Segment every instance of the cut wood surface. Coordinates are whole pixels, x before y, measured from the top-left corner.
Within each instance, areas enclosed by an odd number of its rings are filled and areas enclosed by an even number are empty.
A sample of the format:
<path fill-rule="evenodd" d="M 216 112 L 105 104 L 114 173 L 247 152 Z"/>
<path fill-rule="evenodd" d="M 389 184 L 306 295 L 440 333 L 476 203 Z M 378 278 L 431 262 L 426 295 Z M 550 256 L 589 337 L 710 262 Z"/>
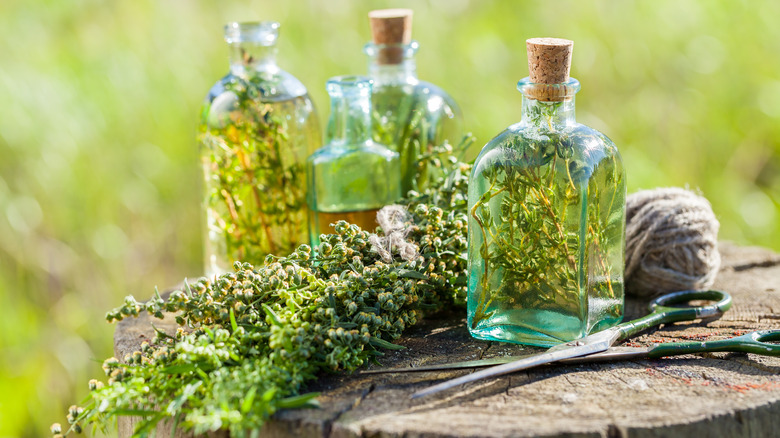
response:
<path fill-rule="evenodd" d="M 358 373 L 325 375 L 306 389 L 320 392 L 321 409 L 281 411 L 264 428 L 264 436 L 279 437 L 648 437 L 780 437 L 780 358 L 734 353 L 715 353 L 663 359 L 541 367 L 486 381 L 476 382 L 417 401 L 409 398 L 412 393 L 438 382 L 472 372 L 468 370 L 418 373 L 363 375 Z M 629 340 L 628 346 L 645 346 L 657 343 L 723 339 L 758 329 L 780 328 L 780 255 L 767 250 L 721 243 L 722 268 L 713 287 L 733 294 L 733 308 L 719 319 L 666 325 Z M 494 357 L 509 354 L 535 354 L 542 349 L 473 340 L 465 328 L 465 311 L 460 310 L 425 319 L 398 342 L 407 349 L 387 352 L 379 361 L 386 367 L 402 367 Z M 146 315 L 120 322 L 115 335 L 115 352 L 119 358 L 137 349 L 141 342 L 152 337 L 151 319 Z M 648 303 L 627 298 L 626 320 L 643 315 Z M 119 437 L 131 436 L 132 421 L 121 418 Z M 157 327 L 173 331 L 176 325 L 169 319 L 154 322 Z M 172 436 L 161 428 L 159 436 Z M 192 436 L 177 432 L 176 437 Z M 228 436 L 225 432 L 209 436 Z"/>

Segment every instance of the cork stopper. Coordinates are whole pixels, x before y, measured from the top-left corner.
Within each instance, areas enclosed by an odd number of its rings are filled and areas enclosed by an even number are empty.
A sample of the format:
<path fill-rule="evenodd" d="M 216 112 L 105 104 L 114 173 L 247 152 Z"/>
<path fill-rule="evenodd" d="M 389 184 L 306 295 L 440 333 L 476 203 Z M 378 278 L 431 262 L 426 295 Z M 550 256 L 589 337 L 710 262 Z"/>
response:
<path fill-rule="evenodd" d="M 382 48 L 378 54 L 378 62 L 381 64 L 398 64 L 402 62 L 403 58 L 403 50 L 402 45 L 410 44 L 411 40 L 412 21 L 413 11 L 409 9 L 383 9 L 369 12 L 368 16 L 369 18 L 373 43 L 377 45 L 388 46 L 395 46 Z"/>
<path fill-rule="evenodd" d="M 571 60 L 573 48 L 573 41 L 559 38 L 533 38 L 527 40 L 527 53 L 530 79 L 532 83 L 549 85 L 558 84 L 563 84 L 569 81 L 570 77 Z M 567 94 L 565 85 L 556 87 L 538 87 L 530 92 L 532 98 L 547 101 L 562 101 Z"/>

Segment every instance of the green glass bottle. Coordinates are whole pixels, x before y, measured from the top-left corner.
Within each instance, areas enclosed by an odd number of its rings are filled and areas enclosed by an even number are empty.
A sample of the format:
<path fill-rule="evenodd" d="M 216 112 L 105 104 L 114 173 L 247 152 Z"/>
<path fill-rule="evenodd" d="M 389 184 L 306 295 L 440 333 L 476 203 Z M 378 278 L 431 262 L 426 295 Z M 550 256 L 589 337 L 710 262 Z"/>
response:
<path fill-rule="evenodd" d="M 313 246 L 319 245 L 319 234 L 334 232 L 331 226 L 341 219 L 359 226 L 365 230 L 372 231 L 377 227 L 376 214 L 379 209 L 400 199 L 399 168 L 399 155 L 384 145 L 374 142 L 371 138 L 371 92 L 372 82 L 369 78 L 360 76 L 343 76 L 331 78 L 327 83 L 327 91 L 331 99 L 331 112 L 326 131 L 325 145 L 307 159 L 310 240 Z"/>
<path fill-rule="evenodd" d="M 418 79 L 415 56 L 419 48 L 418 42 L 411 40 L 412 11 L 408 9 L 373 10 L 369 15 L 373 39 L 364 49 L 369 58 L 368 73 L 375 83 L 372 94 L 373 110 L 373 139 L 379 143 L 388 145 L 400 155 L 401 191 L 404 195 L 411 190 L 421 191 L 432 181 L 441 176 L 433 166 L 424 166 L 429 161 L 419 159 L 432 153 L 432 148 L 445 142 L 460 142 L 462 135 L 462 115 L 453 98 L 438 86 Z"/>
<path fill-rule="evenodd" d="M 622 160 L 613 142 L 600 132 L 575 122 L 574 94 L 580 89 L 578 80 L 569 78 L 572 41 L 544 38 L 528 40 L 530 77 L 519 81 L 518 88 L 523 94 L 522 120 L 499 134 L 484 147 L 475 162 L 469 184 L 468 287 L 468 329 L 475 338 L 542 346 L 548 346 L 576 339 L 616 324 L 622 319 L 624 300 L 623 282 L 626 184 Z"/>
<path fill-rule="evenodd" d="M 230 271 L 235 260 L 260 265 L 267 254 L 288 254 L 308 238 L 305 163 L 306 157 L 320 146 L 321 134 L 315 109 L 304 85 L 290 74 L 280 69 L 276 62 L 276 45 L 279 23 L 273 22 L 254 23 L 231 23 L 225 26 L 225 38 L 230 51 L 230 72 L 211 88 L 203 107 L 199 138 L 201 157 L 205 179 L 203 204 L 206 216 L 205 227 L 205 268 L 207 276 Z"/>

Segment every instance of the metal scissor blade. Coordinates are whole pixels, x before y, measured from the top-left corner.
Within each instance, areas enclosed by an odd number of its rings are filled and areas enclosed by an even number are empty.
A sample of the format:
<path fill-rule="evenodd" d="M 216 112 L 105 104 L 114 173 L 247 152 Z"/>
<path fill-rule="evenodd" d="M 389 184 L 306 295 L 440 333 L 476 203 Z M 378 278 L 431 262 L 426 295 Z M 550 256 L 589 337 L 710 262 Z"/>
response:
<path fill-rule="evenodd" d="M 478 368 L 503 364 L 516 361 L 532 355 L 526 356 L 505 356 L 486 359 L 482 359 L 467 361 L 416 366 L 417 367 L 391 368 L 384 368 L 361 370 L 359 374 L 374 374 L 389 373 L 416 372 L 435 371 L 459 369 Z"/>
<path fill-rule="evenodd" d="M 598 362 L 604 362 L 630 360 L 647 358 L 650 347 L 610 347 L 608 350 L 591 355 L 583 356 L 562 360 L 556 363 L 565 364 L 578 364 Z"/>
<path fill-rule="evenodd" d="M 463 369 L 488 367 L 517 361 L 525 358 L 532 357 L 532 355 L 527 355 L 523 356 L 502 356 L 491 358 L 457 362 L 424 365 L 412 367 L 394 368 L 382 368 L 362 370 L 358 373 L 365 374 L 402 373 L 436 371 L 442 371 Z M 590 355 L 570 358 L 557 361 L 555 364 L 578 364 L 596 362 L 604 362 L 646 358 L 651 347 L 610 347 L 608 350 Z"/>
<path fill-rule="evenodd" d="M 620 334 L 618 330 L 608 329 L 584 338 L 550 348 L 547 352 L 538 355 L 525 358 L 512 362 L 478 371 L 471 374 L 443 382 L 412 394 L 411 398 L 420 398 L 467 383 L 483 379 L 502 375 L 529 368 L 574 357 L 586 356 L 608 350 Z"/>

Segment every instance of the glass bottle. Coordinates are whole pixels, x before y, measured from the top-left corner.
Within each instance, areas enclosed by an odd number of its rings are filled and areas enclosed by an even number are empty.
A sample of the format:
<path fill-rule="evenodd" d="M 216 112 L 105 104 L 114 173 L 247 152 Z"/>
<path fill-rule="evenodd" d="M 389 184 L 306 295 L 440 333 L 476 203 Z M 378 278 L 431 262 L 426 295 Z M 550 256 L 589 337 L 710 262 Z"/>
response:
<path fill-rule="evenodd" d="M 279 22 L 259 22 L 255 23 L 231 23 L 225 26 L 225 39 L 229 48 L 230 72 L 211 88 L 203 107 L 199 138 L 205 181 L 204 209 L 206 214 L 205 239 L 205 268 L 208 276 L 230 270 L 234 261 L 262 263 L 267 253 L 286 254 L 307 240 L 307 217 L 305 163 L 306 157 L 320 145 L 320 132 L 315 109 L 306 89 L 299 80 L 279 68 L 276 61 Z"/>
<path fill-rule="evenodd" d="M 469 183 L 468 328 L 475 338 L 542 346 L 548 346 L 576 339 L 616 324 L 622 319 L 624 300 L 623 279 L 626 185 L 621 157 L 612 141 L 600 132 L 576 122 L 574 94 L 580 89 L 579 81 L 568 76 L 572 41 L 557 39 L 532 39 L 528 41 L 531 76 L 518 82 L 522 95 L 522 120 L 499 134 L 484 147 L 475 162 Z"/>
<path fill-rule="evenodd" d="M 307 171 L 309 184 L 310 238 L 313 246 L 319 245 L 319 234 L 334 232 L 330 225 L 341 219 L 371 231 L 377 227 L 376 214 L 379 209 L 400 199 L 399 169 L 399 155 L 384 145 L 374 142 L 371 138 L 371 79 L 360 76 L 343 76 L 331 78 L 325 86 L 331 99 L 331 112 L 326 131 L 325 145 L 307 159 Z"/>
<path fill-rule="evenodd" d="M 440 177 L 432 166 L 425 166 L 426 161 L 419 158 L 431 154 L 434 146 L 442 145 L 447 140 L 452 144 L 460 143 L 462 134 L 462 115 L 455 101 L 442 89 L 428 82 L 418 80 L 415 57 L 420 45 L 411 39 L 411 25 L 412 11 L 407 9 L 373 10 L 369 15 L 374 42 L 366 44 L 364 50 L 369 59 L 368 72 L 374 83 L 372 95 L 373 109 L 373 138 L 376 142 L 388 145 L 400 155 L 401 191 L 404 196 L 410 190 L 420 191 L 426 187 L 428 182 Z"/>

